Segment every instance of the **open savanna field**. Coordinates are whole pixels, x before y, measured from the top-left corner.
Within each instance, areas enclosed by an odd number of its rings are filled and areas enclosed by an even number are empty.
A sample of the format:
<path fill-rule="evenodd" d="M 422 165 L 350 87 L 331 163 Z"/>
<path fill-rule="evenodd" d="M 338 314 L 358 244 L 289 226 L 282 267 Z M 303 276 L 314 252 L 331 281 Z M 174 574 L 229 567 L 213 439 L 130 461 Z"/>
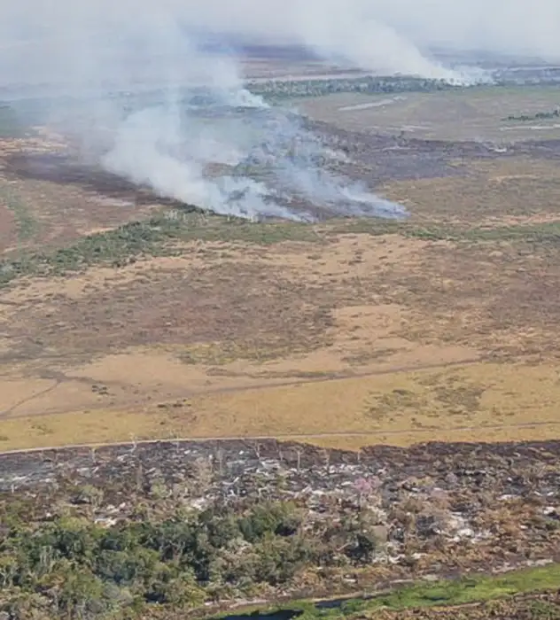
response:
<path fill-rule="evenodd" d="M 302 99 L 297 102 L 298 107 L 315 118 L 349 130 L 413 134 L 415 137 L 449 141 L 464 140 L 482 141 L 487 140 L 497 143 L 507 143 L 525 140 L 550 140 L 560 138 L 560 116 L 551 114 L 560 106 L 560 88 L 557 84 L 537 87 L 482 87 L 452 90 L 437 93 L 429 92 L 386 93 L 376 94 L 339 93 L 316 98 Z"/>
<path fill-rule="evenodd" d="M 402 222 L 367 219 L 334 219 L 315 224 L 283 222 L 253 223 L 198 213 L 180 205 L 168 204 L 113 178 L 68 164 L 61 143 L 53 136 L 4 137 L 0 147 L 0 450 L 176 437 L 191 438 L 262 437 L 299 439 L 326 446 L 352 448 L 381 443 L 404 445 L 427 441 L 502 441 L 557 438 L 560 428 L 557 404 L 560 400 L 560 151 L 557 143 L 526 142 L 557 136 L 553 119 L 548 130 L 530 129 L 533 121 L 502 121 L 505 117 L 549 112 L 559 105 L 558 89 L 485 89 L 415 95 L 388 104 L 378 97 L 352 94 L 306 100 L 297 104 L 347 148 L 346 172 L 375 187 L 379 194 L 406 206 L 412 217 Z M 507 148 L 481 147 L 483 141 L 507 142 Z"/>

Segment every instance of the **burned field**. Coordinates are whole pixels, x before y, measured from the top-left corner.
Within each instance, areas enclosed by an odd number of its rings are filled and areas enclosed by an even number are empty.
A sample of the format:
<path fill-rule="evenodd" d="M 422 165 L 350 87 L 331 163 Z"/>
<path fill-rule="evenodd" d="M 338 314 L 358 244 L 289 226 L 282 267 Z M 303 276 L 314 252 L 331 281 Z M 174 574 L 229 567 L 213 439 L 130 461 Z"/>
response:
<path fill-rule="evenodd" d="M 376 446 L 356 453 L 265 441 L 197 443 L 175 442 L 0 455 L 0 508 L 3 517 L 2 544 L 12 561 L 11 570 L 3 575 L 4 585 L 0 605 L 6 609 L 23 595 L 36 594 L 28 603 L 45 614 L 64 601 L 70 584 L 57 581 L 69 553 L 85 580 L 75 602 L 66 605 L 91 604 L 88 597 L 102 583 L 105 589 L 90 614 L 103 614 L 108 607 L 121 612 L 134 603 L 147 614 L 163 603 L 165 612 L 201 607 L 205 601 L 215 607 L 235 601 L 369 593 L 408 583 L 429 583 L 439 579 L 540 567 L 536 590 L 554 586 L 559 546 L 558 443 L 424 444 L 405 449 Z M 527 574 L 518 587 L 487 583 L 483 600 L 529 590 L 535 578 Z M 141 561 L 145 570 L 165 571 L 155 602 L 150 595 L 149 574 L 119 572 L 124 560 L 130 568 Z M 34 545 L 43 545 L 50 562 L 33 558 Z M 189 570 L 189 583 L 176 581 L 175 573 Z M 25 568 L 32 575 L 22 586 L 17 574 Z M 54 584 L 47 590 L 40 589 L 46 578 Z M 447 600 L 442 586 L 438 587 L 441 600 Z M 524 599 L 510 599 L 509 604 L 522 603 Z M 182 603 L 174 597 L 182 590 Z"/>

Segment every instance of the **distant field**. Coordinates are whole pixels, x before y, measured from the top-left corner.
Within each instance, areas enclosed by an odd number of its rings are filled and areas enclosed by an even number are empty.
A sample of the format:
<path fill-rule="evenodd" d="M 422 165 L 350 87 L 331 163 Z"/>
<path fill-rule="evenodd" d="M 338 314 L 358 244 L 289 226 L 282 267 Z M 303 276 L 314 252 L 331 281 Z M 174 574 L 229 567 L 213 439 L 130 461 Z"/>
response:
<path fill-rule="evenodd" d="M 408 124 L 420 127 L 408 136 L 454 140 L 541 137 L 523 121 L 502 121 L 509 115 L 534 115 L 557 106 L 560 89 L 486 89 L 405 96 L 390 104 L 385 97 L 332 96 L 300 103 L 313 118 L 334 123 L 325 130 L 329 138 L 349 146 L 345 172 L 410 210 L 408 221 L 344 219 L 309 225 L 282 222 L 257 224 L 203 214 L 168 202 L 105 175 L 69 164 L 53 166 L 56 139 L 0 139 L 0 449 L 160 437 L 256 436 L 299 437 L 322 445 L 352 447 L 381 442 L 403 445 L 426 440 L 507 440 L 557 437 L 560 334 L 560 175 L 556 151 L 519 146 L 516 152 L 476 151 L 448 141 L 444 144 L 375 142 L 375 131 L 398 134 Z"/>
<path fill-rule="evenodd" d="M 354 94 L 339 94 L 297 101 L 300 110 L 315 118 L 348 130 L 376 132 L 402 132 L 413 137 L 443 140 L 488 140 L 501 143 L 523 140 L 535 140 L 560 138 L 560 119 L 534 120 L 528 122 L 503 120 L 509 116 L 530 115 L 552 111 L 560 106 L 560 86 L 536 86 L 519 88 L 494 87 L 481 87 L 465 90 L 448 90 L 439 92 L 368 95 Z"/>

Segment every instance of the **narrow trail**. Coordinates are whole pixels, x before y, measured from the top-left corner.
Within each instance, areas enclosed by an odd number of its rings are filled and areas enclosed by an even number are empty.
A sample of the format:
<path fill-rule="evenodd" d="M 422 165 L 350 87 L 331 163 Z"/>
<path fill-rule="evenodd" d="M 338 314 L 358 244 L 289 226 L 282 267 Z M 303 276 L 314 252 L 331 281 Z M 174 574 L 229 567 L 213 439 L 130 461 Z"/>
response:
<path fill-rule="evenodd" d="M 334 439 L 400 436 L 404 435 L 421 436 L 436 432 L 440 429 L 428 428 L 415 428 L 390 431 L 342 432 L 299 434 L 214 436 L 171 437 L 155 439 L 121 441 L 117 442 L 99 442 L 58 445 L 0 451 L 0 457 L 4 456 L 66 450 L 120 447 L 131 447 L 133 451 L 138 445 L 152 445 L 160 443 L 172 444 L 222 442 L 233 441 L 248 442 L 273 440 L 302 442 L 315 439 Z M 445 433 L 499 430 L 517 430 L 527 428 L 536 428 L 549 426 L 560 427 L 560 419 L 559 421 L 531 422 L 508 425 L 460 426 L 446 428 Z"/>
<path fill-rule="evenodd" d="M 206 389 L 181 391 L 169 398 L 184 399 L 217 395 L 223 395 L 308 385 L 319 383 L 340 382 L 356 379 L 364 379 L 390 375 L 441 369 L 444 370 L 455 367 L 466 367 L 482 362 L 480 356 L 446 363 L 436 362 L 429 364 L 421 364 L 405 366 L 397 366 L 374 371 L 326 373 L 315 377 L 308 376 L 283 380 L 279 377 L 276 381 L 263 379 L 259 384 L 225 387 L 217 387 Z M 78 381 L 83 383 L 89 380 L 85 377 L 75 377 L 58 372 L 50 371 L 39 377 L 47 379 L 55 380 L 56 384 L 41 392 L 27 397 L 9 408 L 0 412 L 0 420 L 7 419 L 30 418 L 73 413 L 77 409 L 55 409 L 33 413 L 14 413 L 16 409 L 57 388 L 65 382 Z M 138 401 L 123 400 L 111 406 L 101 405 L 84 405 L 87 410 L 93 413 L 97 410 L 106 410 L 111 409 L 118 410 L 130 408 L 132 410 L 141 406 Z M 243 375 L 238 378 L 259 381 L 259 376 Z M 123 387 L 127 384 L 108 381 L 107 385 Z M 298 377 L 296 370 L 291 377 Z M 92 378 L 90 383 L 97 383 Z"/>

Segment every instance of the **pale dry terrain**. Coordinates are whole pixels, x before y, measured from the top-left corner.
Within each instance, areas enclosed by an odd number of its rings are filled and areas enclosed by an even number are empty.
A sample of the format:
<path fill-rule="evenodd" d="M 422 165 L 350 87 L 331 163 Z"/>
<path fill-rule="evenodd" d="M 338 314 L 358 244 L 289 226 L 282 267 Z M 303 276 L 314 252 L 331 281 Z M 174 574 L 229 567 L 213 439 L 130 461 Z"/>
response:
<path fill-rule="evenodd" d="M 531 269 L 519 272 L 512 249 L 502 242 L 499 249 L 407 238 L 397 235 L 344 234 L 311 242 L 285 242 L 269 247 L 246 248 L 235 244 L 193 243 L 183 248 L 181 257 L 147 259 L 121 269 L 91 268 L 84 274 L 47 280 L 23 280 L 2 293 L 2 370 L 0 397 L 2 441 L 7 447 L 177 436 L 311 436 L 325 444 L 382 441 L 399 444 L 425 439 L 542 437 L 556 432 L 556 404 L 560 397 L 556 360 L 557 334 L 556 285 L 544 290 L 534 271 L 547 269 L 538 255 L 524 261 Z M 549 267 L 547 277 L 557 279 L 558 274 Z M 531 304 L 541 294 L 538 307 Z"/>
<path fill-rule="evenodd" d="M 169 235 L 160 238 L 161 222 L 114 230 L 132 221 L 163 213 L 171 206 L 106 177 L 85 178 L 83 169 L 67 169 L 65 178 L 54 178 L 52 168 L 31 169 L 22 153 L 40 150 L 44 144 L 4 142 L 0 156 L 0 242 L 4 259 L 0 292 L 0 449 L 176 437 L 293 437 L 331 446 L 357 447 L 380 442 L 403 445 L 430 440 L 472 441 L 557 438 L 557 404 L 560 400 L 560 218 L 558 214 L 560 182 L 557 160 L 538 154 L 458 158 L 453 147 L 444 164 L 458 173 L 385 180 L 378 191 L 410 208 L 411 219 L 400 224 L 373 220 L 341 220 L 306 226 L 282 223 L 248 224 L 186 213 Z"/>

